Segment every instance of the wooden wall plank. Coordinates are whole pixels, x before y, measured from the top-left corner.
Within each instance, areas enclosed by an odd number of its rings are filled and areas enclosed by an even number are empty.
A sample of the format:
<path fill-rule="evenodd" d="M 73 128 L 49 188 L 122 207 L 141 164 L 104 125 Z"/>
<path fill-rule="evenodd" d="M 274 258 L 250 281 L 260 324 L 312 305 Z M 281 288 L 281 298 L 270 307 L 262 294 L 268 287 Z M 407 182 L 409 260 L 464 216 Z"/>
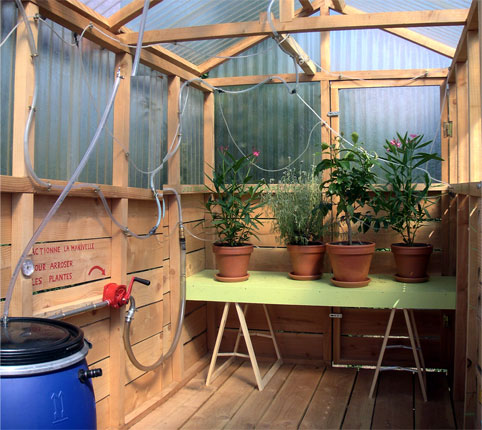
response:
<path fill-rule="evenodd" d="M 441 131 L 440 135 L 441 143 L 441 158 L 444 160 L 441 164 L 441 178 L 443 182 L 449 183 L 450 179 L 449 178 L 449 141 L 450 139 L 444 128 L 444 124 L 448 123 L 449 117 L 448 94 L 447 81 L 440 88 L 440 108 L 441 112 L 440 127 Z"/>
<path fill-rule="evenodd" d="M 33 296 L 33 310 L 35 313 L 46 312 L 55 309 L 59 311 L 67 305 L 78 300 L 90 298 L 93 303 L 101 301 L 104 285 L 110 282 L 109 280 L 102 280 L 63 289 L 56 289 L 41 293 Z"/>
<path fill-rule="evenodd" d="M 197 365 L 202 358 L 207 354 L 207 342 L 206 333 L 203 333 L 198 337 L 183 346 L 183 353 L 184 361 L 183 365 L 186 372 L 191 368 Z"/>
<path fill-rule="evenodd" d="M 136 282 L 133 284 L 132 295 L 135 299 L 136 307 L 142 307 L 151 303 L 163 300 L 164 286 L 164 273 L 165 269 L 162 267 L 156 269 L 139 272 L 128 276 L 128 282 L 130 282 L 131 277 L 134 276 L 142 278 L 151 281 L 150 285 L 146 286 L 140 283 Z"/>
<path fill-rule="evenodd" d="M 111 221 L 106 213 L 101 201 L 98 199 L 91 199 L 76 197 L 68 197 L 63 203 L 52 219 L 47 225 L 40 236 L 38 241 L 74 240 L 95 238 L 96 237 L 112 237 L 112 232 Z M 36 229 L 45 217 L 56 200 L 56 196 L 35 196 L 34 219 L 34 228 Z"/>
<path fill-rule="evenodd" d="M 0 196 L 0 244 L 11 244 L 12 235 L 12 194 L 8 193 L 1 193 Z"/>
<path fill-rule="evenodd" d="M 164 258 L 164 238 L 162 234 L 156 234 L 146 239 L 140 240 L 130 236 L 127 240 L 127 268 L 126 273 L 142 271 L 149 269 L 162 267 Z"/>
<path fill-rule="evenodd" d="M 197 250 L 199 251 L 192 252 L 186 255 L 186 276 L 190 276 L 201 271 L 205 269 L 205 250 L 203 249 Z"/>
<path fill-rule="evenodd" d="M 149 337 L 156 335 L 162 331 L 163 323 L 163 301 L 150 304 L 141 308 L 137 311 L 134 319 L 131 324 L 131 344 L 135 344 Z"/>
<path fill-rule="evenodd" d="M 0 249 L 0 280 L 1 298 L 5 298 L 5 295 L 8 288 L 8 284 L 10 280 L 11 274 L 11 246 L 2 246 Z"/>
<path fill-rule="evenodd" d="M 96 402 L 97 427 L 98 430 L 106 430 L 109 428 L 110 408 L 110 401 L 108 397 Z"/>

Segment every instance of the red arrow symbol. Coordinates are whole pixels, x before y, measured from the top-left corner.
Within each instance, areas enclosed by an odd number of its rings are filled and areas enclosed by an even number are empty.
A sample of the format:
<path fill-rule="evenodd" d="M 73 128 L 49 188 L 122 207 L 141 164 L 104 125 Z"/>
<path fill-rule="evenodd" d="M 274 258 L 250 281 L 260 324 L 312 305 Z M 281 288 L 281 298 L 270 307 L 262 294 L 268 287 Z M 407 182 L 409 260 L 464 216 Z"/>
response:
<path fill-rule="evenodd" d="M 92 272 L 96 269 L 100 270 L 103 276 L 104 275 L 105 277 L 105 271 L 102 267 L 98 266 L 93 266 L 90 270 L 88 274 L 90 276 Z"/>

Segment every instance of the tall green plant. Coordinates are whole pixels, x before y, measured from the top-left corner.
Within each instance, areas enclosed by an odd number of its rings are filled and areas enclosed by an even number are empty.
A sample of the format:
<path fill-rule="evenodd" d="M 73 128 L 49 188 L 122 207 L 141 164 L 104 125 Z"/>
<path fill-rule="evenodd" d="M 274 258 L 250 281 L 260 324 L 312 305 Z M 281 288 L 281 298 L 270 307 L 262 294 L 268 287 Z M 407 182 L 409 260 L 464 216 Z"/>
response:
<path fill-rule="evenodd" d="M 302 170 L 296 172 L 293 168 L 285 171 L 279 183 L 274 191 L 265 194 L 264 199 L 275 217 L 275 231 L 280 234 L 280 239 L 285 243 L 291 245 L 306 245 L 317 242 L 321 242 L 327 229 L 324 218 L 332 206 L 323 201 L 320 180 L 314 175 L 314 165 L 310 172 Z"/>
<path fill-rule="evenodd" d="M 261 208 L 265 203 L 260 199 L 265 183 L 264 179 L 250 185 L 252 178 L 250 173 L 252 164 L 259 154 L 258 152 L 240 158 L 236 158 L 228 152 L 222 150 L 218 152 L 222 158 L 221 166 L 213 171 L 213 176 L 207 178 L 212 182 L 212 187 L 207 186 L 211 194 L 205 206 L 212 218 L 212 222 L 218 237 L 218 244 L 234 247 L 246 244 L 251 236 L 257 237 L 255 233 L 263 222 L 260 221 L 261 213 L 257 209 Z"/>
<path fill-rule="evenodd" d="M 429 194 L 429 189 L 432 183 L 430 175 L 425 171 L 419 168 L 426 163 L 433 160 L 443 161 L 437 154 L 419 151 L 423 148 L 428 146 L 432 141 L 424 141 L 423 135 L 418 135 L 405 133 L 403 136 L 397 133 L 397 138 L 387 141 L 384 146 L 386 155 L 380 158 L 380 166 L 383 171 L 385 182 L 381 188 L 381 192 L 376 200 L 376 211 L 383 210 L 386 214 L 380 218 L 385 225 L 389 225 L 392 229 L 400 234 L 404 243 L 409 246 L 414 245 L 417 232 L 424 223 L 432 218 L 427 208 L 436 202 Z M 418 183 L 421 178 L 422 183 Z"/>
<path fill-rule="evenodd" d="M 321 174 L 326 171 L 329 175 L 328 179 L 324 180 L 320 186 L 327 196 L 337 198 L 337 218 L 346 225 L 349 245 L 353 244 L 352 224 L 359 223 L 359 230 L 367 231 L 371 226 L 373 219 L 370 214 L 360 212 L 361 208 L 372 203 L 373 195 L 378 192 L 374 186 L 376 182 L 376 176 L 372 169 L 376 163 L 376 156 L 369 154 L 358 141 L 358 134 L 353 132 L 351 136 L 353 145 L 348 147 L 343 147 L 343 139 L 338 137 L 333 144 L 322 143 L 322 153 L 324 158 L 316 167 L 315 174 Z"/>

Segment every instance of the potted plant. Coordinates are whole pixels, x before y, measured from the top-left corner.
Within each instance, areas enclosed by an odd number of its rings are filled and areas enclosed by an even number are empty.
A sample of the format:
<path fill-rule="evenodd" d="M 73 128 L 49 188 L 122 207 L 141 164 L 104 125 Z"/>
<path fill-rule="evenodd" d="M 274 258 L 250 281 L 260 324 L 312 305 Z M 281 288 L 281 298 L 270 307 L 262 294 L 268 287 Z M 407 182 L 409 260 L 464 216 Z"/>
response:
<path fill-rule="evenodd" d="M 216 259 L 216 265 L 219 271 L 215 276 L 217 280 L 227 282 L 237 282 L 247 280 L 249 276 L 247 272 L 250 256 L 253 250 L 253 245 L 248 243 L 250 236 L 256 236 L 255 232 L 263 222 L 260 221 L 261 213 L 257 210 L 265 204 L 261 199 L 261 194 L 265 183 L 264 179 L 250 185 L 252 178 L 250 173 L 251 165 L 259 154 L 256 150 L 250 155 L 236 158 L 225 149 L 221 148 L 220 154 L 222 158 L 219 168 L 214 169 L 212 178 L 208 177 L 212 185 L 207 187 L 211 194 L 206 202 L 205 206 L 212 218 L 212 223 L 219 239 L 213 244 L 213 249 Z"/>
<path fill-rule="evenodd" d="M 376 210 L 382 210 L 386 213 L 381 219 L 395 231 L 401 235 L 402 242 L 391 244 L 397 268 L 396 280 L 403 282 L 423 282 L 428 280 L 427 267 L 434 247 L 430 244 L 416 242 L 417 231 L 428 221 L 432 219 L 428 209 L 434 203 L 434 199 L 428 194 L 432 181 L 429 173 L 419 167 L 431 160 L 443 161 L 438 155 L 433 153 L 422 152 L 421 149 L 428 146 L 432 141 L 424 141 L 423 135 L 418 135 L 405 133 L 403 136 L 397 133 L 397 137 L 385 143 L 385 156 L 380 158 L 385 181 L 376 203 Z"/>
<path fill-rule="evenodd" d="M 353 228 L 355 224 L 359 224 L 359 230 L 366 232 L 373 222 L 373 217 L 367 212 L 362 214 L 361 209 L 371 203 L 375 190 L 376 176 L 372 169 L 375 164 L 376 156 L 369 154 L 358 141 L 357 133 L 351 134 L 353 144 L 343 146 L 344 140 L 341 136 L 331 144 L 322 143 L 322 154 L 324 158 L 316 167 L 317 175 L 328 171 L 329 177 L 321 182 L 320 186 L 327 197 L 333 198 L 337 206 L 336 217 L 342 225 L 346 226 L 347 240 L 328 243 L 327 249 L 334 275 L 331 281 L 334 285 L 341 287 L 360 287 L 368 285 L 370 281 L 368 274 L 375 247 L 375 243 L 358 241 L 353 239 Z"/>
<path fill-rule="evenodd" d="M 279 233 L 281 241 L 285 243 L 289 252 L 292 270 L 289 274 L 290 278 L 297 280 L 311 280 L 318 279 L 322 276 L 323 266 L 323 260 L 326 248 L 322 241 L 323 235 L 327 228 L 323 221 L 332 206 L 322 201 L 322 192 L 320 188 L 320 182 L 315 175 L 313 166 L 311 171 L 287 169 L 284 173 L 275 191 L 265 194 L 264 199 L 271 211 L 275 219 L 274 230 Z"/>

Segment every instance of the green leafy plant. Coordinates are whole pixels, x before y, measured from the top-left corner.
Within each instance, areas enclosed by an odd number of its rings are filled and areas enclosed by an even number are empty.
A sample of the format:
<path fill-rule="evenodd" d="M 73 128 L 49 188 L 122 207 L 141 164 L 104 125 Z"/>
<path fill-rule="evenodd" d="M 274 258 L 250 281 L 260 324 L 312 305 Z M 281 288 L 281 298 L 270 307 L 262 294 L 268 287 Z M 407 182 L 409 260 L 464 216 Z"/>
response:
<path fill-rule="evenodd" d="M 417 230 L 427 221 L 433 219 L 427 209 L 436 202 L 433 197 L 429 196 L 429 189 L 432 183 L 430 175 L 419 167 L 429 161 L 434 160 L 443 161 L 437 154 L 419 151 L 423 148 L 428 146 L 432 141 L 424 141 L 423 135 L 418 135 L 405 133 L 402 137 L 398 132 L 397 137 L 385 143 L 386 156 L 380 158 L 380 164 L 386 183 L 382 185 L 381 192 L 376 199 L 376 203 L 374 207 L 376 211 L 384 211 L 386 214 L 380 218 L 385 226 L 389 226 L 401 235 L 404 243 L 409 246 L 414 246 Z"/>
<path fill-rule="evenodd" d="M 332 206 L 323 201 L 319 179 L 314 175 L 314 165 L 311 171 L 300 170 L 297 172 L 293 169 L 286 170 L 275 190 L 264 195 L 264 200 L 268 205 L 276 221 L 273 229 L 280 234 L 280 239 L 285 243 L 291 245 L 307 245 L 322 242 L 322 237 L 328 227 L 324 222 L 324 218 Z"/>
<path fill-rule="evenodd" d="M 371 214 L 359 212 L 363 207 L 372 203 L 373 195 L 378 192 L 374 186 L 376 182 L 376 176 L 372 169 L 376 163 L 376 155 L 369 154 L 358 141 L 358 134 L 353 132 L 351 136 L 353 145 L 344 148 L 342 137 L 338 138 L 331 144 L 322 143 L 322 154 L 324 158 L 316 167 L 315 173 L 319 175 L 326 171 L 330 174 L 326 180 L 322 181 L 320 186 L 326 196 L 338 198 L 336 213 L 337 217 L 341 222 L 346 224 L 348 237 L 347 244 L 352 245 L 353 241 L 352 225 L 358 223 L 360 231 L 366 232 L 375 221 Z M 374 227 L 379 228 L 378 223 Z"/>
<path fill-rule="evenodd" d="M 262 223 L 260 219 L 261 213 L 257 210 L 265 204 L 260 198 L 266 182 L 261 180 L 254 184 L 250 184 L 252 177 L 250 173 L 252 164 L 259 154 L 256 150 L 249 155 L 237 159 L 221 146 L 220 154 L 222 161 L 218 169 L 214 169 L 212 178 L 208 176 L 213 186 L 207 187 L 211 194 L 205 206 L 212 218 L 212 223 L 219 239 L 216 244 L 234 247 L 244 245 L 251 236 L 257 237 L 255 233 Z"/>

